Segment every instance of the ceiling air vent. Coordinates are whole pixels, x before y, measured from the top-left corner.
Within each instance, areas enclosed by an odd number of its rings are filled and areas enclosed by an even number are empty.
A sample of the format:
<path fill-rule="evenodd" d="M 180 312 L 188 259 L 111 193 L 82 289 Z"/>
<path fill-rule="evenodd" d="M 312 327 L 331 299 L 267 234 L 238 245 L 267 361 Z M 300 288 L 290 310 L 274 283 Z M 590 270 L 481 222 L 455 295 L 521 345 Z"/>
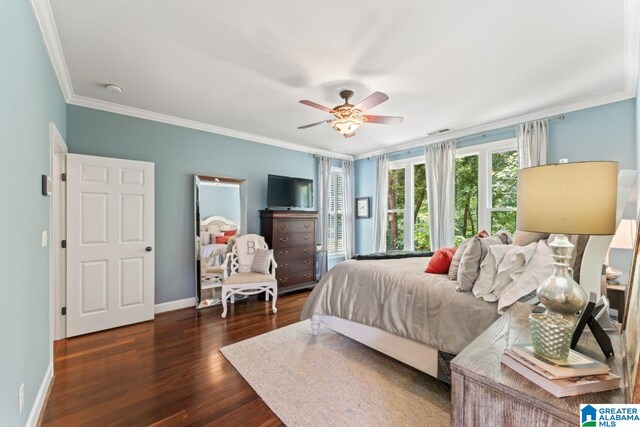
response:
<path fill-rule="evenodd" d="M 450 130 L 449 128 L 445 128 L 443 129 L 437 130 L 426 134 L 428 135 L 429 136 L 430 136 L 447 132 L 451 131 Z"/>

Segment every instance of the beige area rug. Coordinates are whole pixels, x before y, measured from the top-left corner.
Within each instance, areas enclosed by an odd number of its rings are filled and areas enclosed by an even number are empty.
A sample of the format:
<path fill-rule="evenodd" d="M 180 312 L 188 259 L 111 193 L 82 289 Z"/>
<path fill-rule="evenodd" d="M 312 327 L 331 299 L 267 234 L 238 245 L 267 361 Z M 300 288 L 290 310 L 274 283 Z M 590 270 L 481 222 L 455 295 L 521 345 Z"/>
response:
<path fill-rule="evenodd" d="M 317 336 L 312 336 L 309 321 L 301 322 L 225 347 L 220 350 L 278 417 L 289 426 L 450 426 L 450 388 L 445 384 L 325 327 L 321 328 Z"/>

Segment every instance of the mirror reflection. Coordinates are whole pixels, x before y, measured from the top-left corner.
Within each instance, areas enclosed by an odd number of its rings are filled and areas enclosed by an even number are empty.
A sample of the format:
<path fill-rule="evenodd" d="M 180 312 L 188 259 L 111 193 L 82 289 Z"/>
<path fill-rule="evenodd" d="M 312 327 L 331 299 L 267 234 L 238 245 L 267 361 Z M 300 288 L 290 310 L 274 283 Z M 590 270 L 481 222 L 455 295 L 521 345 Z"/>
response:
<path fill-rule="evenodd" d="M 243 200 L 244 180 L 235 178 L 195 175 L 194 186 L 196 237 L 196 256 L 197 308 L 204 308 L 221 303 L 220 295 L 223 273 L 222 264 L 227 253 L 232 247 L 234 240 L 243 231 L 242 227 L 246 222 L 246 205 Z"/>

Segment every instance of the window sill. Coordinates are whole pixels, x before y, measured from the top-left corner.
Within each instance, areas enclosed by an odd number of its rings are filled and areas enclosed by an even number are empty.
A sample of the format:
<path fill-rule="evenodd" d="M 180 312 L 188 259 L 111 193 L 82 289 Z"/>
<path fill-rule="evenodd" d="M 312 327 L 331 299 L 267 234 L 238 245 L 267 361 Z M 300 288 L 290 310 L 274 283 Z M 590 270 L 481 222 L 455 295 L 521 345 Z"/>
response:
<path fill-rule="evenodd" d="M 328 256 L 329 259 L 337 259 L 341 258 L 343 259 L 345 258 L 345 254 L 343 253 L 329 253 Z"/>

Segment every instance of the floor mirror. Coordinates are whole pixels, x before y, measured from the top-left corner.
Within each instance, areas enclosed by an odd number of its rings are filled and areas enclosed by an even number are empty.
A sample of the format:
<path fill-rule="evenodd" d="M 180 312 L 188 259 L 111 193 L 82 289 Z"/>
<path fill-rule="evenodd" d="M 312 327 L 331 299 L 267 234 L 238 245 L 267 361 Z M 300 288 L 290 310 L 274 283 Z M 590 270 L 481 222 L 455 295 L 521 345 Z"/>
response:
<path fill-rule="evenodd" d="M 196 307 L 199 309 L 213 306 L 221 303 L 221 286 L 224 274 L 223 265 L 226 255 L 230 250 L 236 237 L 241 234 L 246 234 L 247 220 L 246 183 L 244 179 L 215 176 L 201 175 L 195 174 L 194 179 L 195 269 L 196 285 Z"/>

